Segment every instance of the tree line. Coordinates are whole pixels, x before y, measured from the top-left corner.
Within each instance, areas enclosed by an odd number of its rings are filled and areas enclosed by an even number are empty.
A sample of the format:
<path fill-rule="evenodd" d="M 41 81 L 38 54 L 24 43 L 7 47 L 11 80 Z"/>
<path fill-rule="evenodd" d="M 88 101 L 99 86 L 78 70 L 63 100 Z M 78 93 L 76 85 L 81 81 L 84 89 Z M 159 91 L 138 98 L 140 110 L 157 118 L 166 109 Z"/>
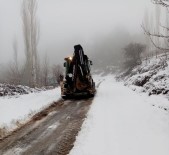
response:
<path fill-rule="evenodd" d="M 131 69 L 137 65 L 141 64 L 143 58 L 144 59 L 146 60 L 153 55 L 157 57 L 164 53 L 166 59 L 164 60 L 165 62 L 169 53 L 169 5 L 169 0 L 151 0 L 151 1 L 155 6 L 155 10 L 154 15 L 155 13 L 154 19 L 152 14 L 151 17 L 147 10 L 145 11 L 145 15 L 141 26 L 145 35 L 145 44 L 137 43 L 133 42 L 127 45 L 124 49 L 124 54 L 125 60 L 122 67 L 126 69 L 130 68 Z M 166 15 L 165 16 L 165 17 L 162 16 Z M 163 15 L 162 13 L 163 10 Z"/>
<path fill-rule="evenodd" d="M 40 23 L 37 16 L 37 11 L 38 5 L 37 0 L 24 0 L 22 1 L 21 10 L 22 24 L 24 43 L 24 50 L 25 60 L 23 64 L 19 66 L 18 55 L 18 45 L 16 37 L 13 42 L 13 52 L 14 50 L 13 60 L 9 67 L 8 72 L 4 80 L 2 81 L 4 82 L 16 85 L 26 85 L 32 87 L 39 87 L 52 85 L 56 85 L 59 81 L 59 76 L 63 74 L 63 70 L 61 66 L 56 64 L 50 67 L 50 63 L 47 54 L 47 52 L 43 60 L 40 60 L 40 58 L 38 54 L 38 45 L 40 37 Z"/>

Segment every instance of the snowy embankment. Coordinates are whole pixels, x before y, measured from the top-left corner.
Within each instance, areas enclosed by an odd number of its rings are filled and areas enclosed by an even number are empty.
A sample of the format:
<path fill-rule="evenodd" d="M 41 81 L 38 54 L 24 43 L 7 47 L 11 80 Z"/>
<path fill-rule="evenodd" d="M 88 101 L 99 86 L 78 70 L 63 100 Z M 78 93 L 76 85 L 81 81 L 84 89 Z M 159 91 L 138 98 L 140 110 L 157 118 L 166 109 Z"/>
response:
<path fill-rule="evenodd" d="M 38 92 L 39 93 L 32 93 L 25 95 L 21 95 L 17 97 L 0 97 L 0 138 L 4 136 L 9 132 L 15 129 L 21 125 L 23 123 L 24 123 L 30 119 L 33 115 L 42 110 L 51 104 L 55 101 L 57 101 L 60 97 L 60 88 L 56 88 L 56 89 Z"/>
<path fill-rule="evenodd" d="M 145 93 L 137 93 L 126 87 L 121 83 L 116 82 L 112 76 L 106 76 L 98 89 L 97 94 L 91 107 L 89 111 L 86 119 L 83 124 L 82 129 L 79 134 L 76 140 L 75 145 L 69 155 L 169 155 L 169 113 L 166 111 L 155 107 L 154 104 L 164 104 L 169 106 L 169 101 L 165 98 L 158 96 L 149 96 Z"/>
<path fill-rule="evenodd" d="M 27 86 L 17 85 L 18 86 L 7 84 L 1 84 L 0 82 L 0 96 L 14 96 L 26 94 L 40 92 L 40 91 L 44 91 L 46 89 L 44 88 L 40 88 L 42 89 L 36 88 L 31 88 Z"/>
<path fill-rule="evenodd" d="M 154 57 L 153 57 L 148 60 L 144 60 L 141 65 L 137 66 L 132 70 L 129 73 L 125 72 L 118 76 L 117 79 L 122 79 L 125 83 L 125 85 L 133 89 L 131 90 L 142 92 L 146 92 L 150 95 L 157 95 L 161 94 L 167 96 L 168 98 L 169 94 L 169 58 L 167 59 L 163 56 L 158 56 L 158 58 Z"/>

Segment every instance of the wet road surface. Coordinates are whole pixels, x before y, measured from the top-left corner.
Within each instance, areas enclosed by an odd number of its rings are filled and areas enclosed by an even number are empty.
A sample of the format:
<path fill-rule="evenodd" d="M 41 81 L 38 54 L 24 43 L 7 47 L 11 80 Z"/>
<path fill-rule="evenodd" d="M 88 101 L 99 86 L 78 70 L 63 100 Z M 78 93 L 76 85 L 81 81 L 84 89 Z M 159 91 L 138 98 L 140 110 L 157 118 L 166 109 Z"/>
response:
<path fill-rule="evenodd" d="M 89 109 L 93 99 L 75 100 L 62 100 L 62 99 L 57 102 L 52 104 L 52 105 L 43 111 L 35 115 L 32 120 L 9 136 L 4 139 L 0 141 L 0 155 L 67 155 L 72 148 L 78 133 Z"/>

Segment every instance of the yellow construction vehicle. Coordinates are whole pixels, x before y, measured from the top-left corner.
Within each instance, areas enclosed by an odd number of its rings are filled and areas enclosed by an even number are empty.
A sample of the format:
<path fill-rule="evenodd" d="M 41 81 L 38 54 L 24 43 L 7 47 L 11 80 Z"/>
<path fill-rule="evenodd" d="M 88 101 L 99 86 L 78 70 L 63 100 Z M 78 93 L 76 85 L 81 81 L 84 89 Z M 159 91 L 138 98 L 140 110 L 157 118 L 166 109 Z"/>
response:
<path fill-rule="evenodd" d="M 65 60 L 64 64 L 65 70 L 65 75 L 62 81 L 61 82 L 61 94 L 62 98 L 66 99 L 67 98 L 73 98 L 77 96 L 89 97 L 93 97 L 94 96 L 96 91 L 95 87 L 95 83 L 92 78 L 90 70 L 91 70 L 92 61 L 90 61 L 88 57 L 84 53 L 83 49 L 81 45 L 75 45 L 74 48 L 74 53 L 72 57 L 66 57 Z"/>

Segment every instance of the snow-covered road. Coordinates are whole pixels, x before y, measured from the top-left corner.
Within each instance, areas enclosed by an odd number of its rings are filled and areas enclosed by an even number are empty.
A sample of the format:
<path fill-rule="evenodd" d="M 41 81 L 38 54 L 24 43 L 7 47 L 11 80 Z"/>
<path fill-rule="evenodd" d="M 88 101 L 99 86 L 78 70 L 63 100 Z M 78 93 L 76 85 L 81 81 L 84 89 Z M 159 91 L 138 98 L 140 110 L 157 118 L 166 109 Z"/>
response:
<path fill-rule="evenodd" d="M 98 90 L 97 95 L 85 121 L 75 143 L 74 147 L 70 153 L 70 155 L 169 155 L 169 112 L 152 105 L 161 105 L 169 106 L 169 101 L 163 97 L 157 96 L 153 96 L 149 97 L 145 94 L 139 94 L 133 91 L 126 87 L 121 83 L 117 83 L 111 76 L 107 76 L 100 86 Z"/>

